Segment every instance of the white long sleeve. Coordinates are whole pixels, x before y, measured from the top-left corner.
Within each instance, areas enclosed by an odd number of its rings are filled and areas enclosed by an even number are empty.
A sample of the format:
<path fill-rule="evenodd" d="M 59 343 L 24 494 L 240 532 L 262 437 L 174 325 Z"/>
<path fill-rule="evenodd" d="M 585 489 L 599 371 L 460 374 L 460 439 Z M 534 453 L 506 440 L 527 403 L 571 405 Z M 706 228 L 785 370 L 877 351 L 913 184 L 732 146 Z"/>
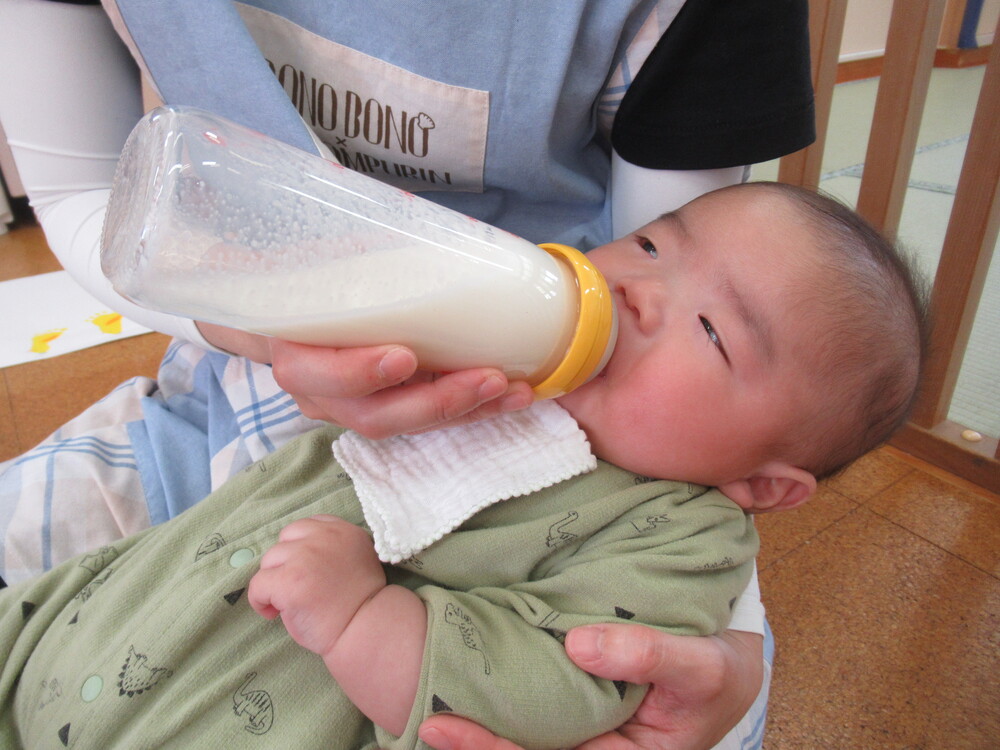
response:
<path fill-rule="evenodd" d="M 142 114 L 138 70 L 100 7 L 35 0 L 3 0 L 0 4 L 0 116 L 25 191 L 52 251 L 75 280 L 101 302 L 144 326 L 208 346 L 192 321 L 145 310 L 117 295 L 100 269 L 100 235 L 114 170 L 125 139 Z"/>
<path fill-rule="evenodd" d="M 742 182 L 746 174 L 746 168 L 742 166 L 717 169 L 693 170 L 668 170 L 650 169 L 634 165 L 612 151 L 611 168 L 612 233 L 614 237 L 618 238 L 654 220 L 666 212 L 676 209 L 698 196 L 716 189 Z"/>
<path fill-rule="evenodd" d="M 752 576 L 746 588 L 738 599 L 734 607 L 729 629 L 755 633 L 763 635 L 764 629 L 765 608 L 761 600 L 761 596 L 757 574 L 756 564 L 753 570 Z"/>

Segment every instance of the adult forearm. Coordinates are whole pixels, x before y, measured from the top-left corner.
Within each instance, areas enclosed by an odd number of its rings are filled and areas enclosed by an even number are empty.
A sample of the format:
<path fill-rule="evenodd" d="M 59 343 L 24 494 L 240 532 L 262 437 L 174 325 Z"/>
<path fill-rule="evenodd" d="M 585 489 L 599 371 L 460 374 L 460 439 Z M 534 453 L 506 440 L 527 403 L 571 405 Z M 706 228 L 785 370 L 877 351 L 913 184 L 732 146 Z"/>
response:
<path fill-rule="evenodd" d="M 138 71 L 100 7 L 33 0 L 0 3 L 0 69 L 18 73 L 0 76 L 0 116 L 22 184 L 54 254 L 77 282 L 105 305 L 150 328 L 203 343 L 192 321 L 146 311 L 118 295 L 100 269 L 100 237 L 110 188 L 121 147 L 142 112 Z"/>

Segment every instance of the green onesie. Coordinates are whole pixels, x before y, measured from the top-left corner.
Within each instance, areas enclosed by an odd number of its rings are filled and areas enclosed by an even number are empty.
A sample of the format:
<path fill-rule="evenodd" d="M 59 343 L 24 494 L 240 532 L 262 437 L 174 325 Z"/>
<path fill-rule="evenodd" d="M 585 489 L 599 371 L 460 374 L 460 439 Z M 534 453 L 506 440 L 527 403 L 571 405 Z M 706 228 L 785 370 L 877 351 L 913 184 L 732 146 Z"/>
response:
<path fill-rule="evenodd" d="M 365 525 L 350 478 L 330 454 L 338 429 L 324 428 L 304 436 L 251 467 L 176 519 L 69 562 L 36 580 L 0 592 L 0 654 L 6 654 L 0 674 L 0 747 L 46 748 L 310 748 L 339 749 L 424 747 L 415 736 L 426 716 L 443 711 L 465 715 L 528 748 L 569 747 L 621 724 L 635 711 L 645 688 L 593 678 L 573 665 L 562 648 L 563 634 L 577 624 L 638 621 L 682 634 L 710 634 L 726 628 L 732 604 L 747 584 L 759 543 L 750 518 L 720 493 L 693 485 L 643 478 L 601 461 L 596 470 L 545 489 L 487 507 L 442 540 L 400 564 L 386 567 L 388 581 L 413 589 L 428 606 L 428 633 L 419 691 L 404 736 L 398 739 L 371 724 L 343 695 L 317 656 L 296 645 L 278 621 L 263 620 L 247 604 L 246 589 L 261 557 L 288 522 L 323 512 Z"/>

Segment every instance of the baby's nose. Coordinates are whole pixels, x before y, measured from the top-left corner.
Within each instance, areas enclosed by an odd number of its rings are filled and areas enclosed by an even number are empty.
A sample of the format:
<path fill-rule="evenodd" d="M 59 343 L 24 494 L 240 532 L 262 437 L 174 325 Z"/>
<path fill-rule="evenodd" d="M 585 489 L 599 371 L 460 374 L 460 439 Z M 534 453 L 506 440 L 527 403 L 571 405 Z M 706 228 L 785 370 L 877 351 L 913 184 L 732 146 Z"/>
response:
<path fill-rule="evenodd" d="M 620 288 L 626 306 L 635 318 L 640 332 L 647 334 L 652 334 L 664 324 L 666 319 L 668 296 L 665 286 L 660 280 L 652 277 L 635 277 L 621 283 Z"/>

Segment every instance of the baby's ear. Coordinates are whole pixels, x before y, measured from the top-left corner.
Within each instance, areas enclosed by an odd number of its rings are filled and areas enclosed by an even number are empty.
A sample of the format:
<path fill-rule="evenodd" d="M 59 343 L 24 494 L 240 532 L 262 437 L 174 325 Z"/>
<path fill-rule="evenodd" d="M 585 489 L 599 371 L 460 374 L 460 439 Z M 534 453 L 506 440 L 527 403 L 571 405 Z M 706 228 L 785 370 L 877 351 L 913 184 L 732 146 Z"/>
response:
<path fill-rule="evenodd" d="M 783 462 L 771 462 L 761 467 L 749 477 L 720 485 L 719 490 L 745 510 L 752 512 L 764 512 L 791 509 L 805 502 L 814 494 L 817 484 L 815 477 L 807 471 Z"/>

